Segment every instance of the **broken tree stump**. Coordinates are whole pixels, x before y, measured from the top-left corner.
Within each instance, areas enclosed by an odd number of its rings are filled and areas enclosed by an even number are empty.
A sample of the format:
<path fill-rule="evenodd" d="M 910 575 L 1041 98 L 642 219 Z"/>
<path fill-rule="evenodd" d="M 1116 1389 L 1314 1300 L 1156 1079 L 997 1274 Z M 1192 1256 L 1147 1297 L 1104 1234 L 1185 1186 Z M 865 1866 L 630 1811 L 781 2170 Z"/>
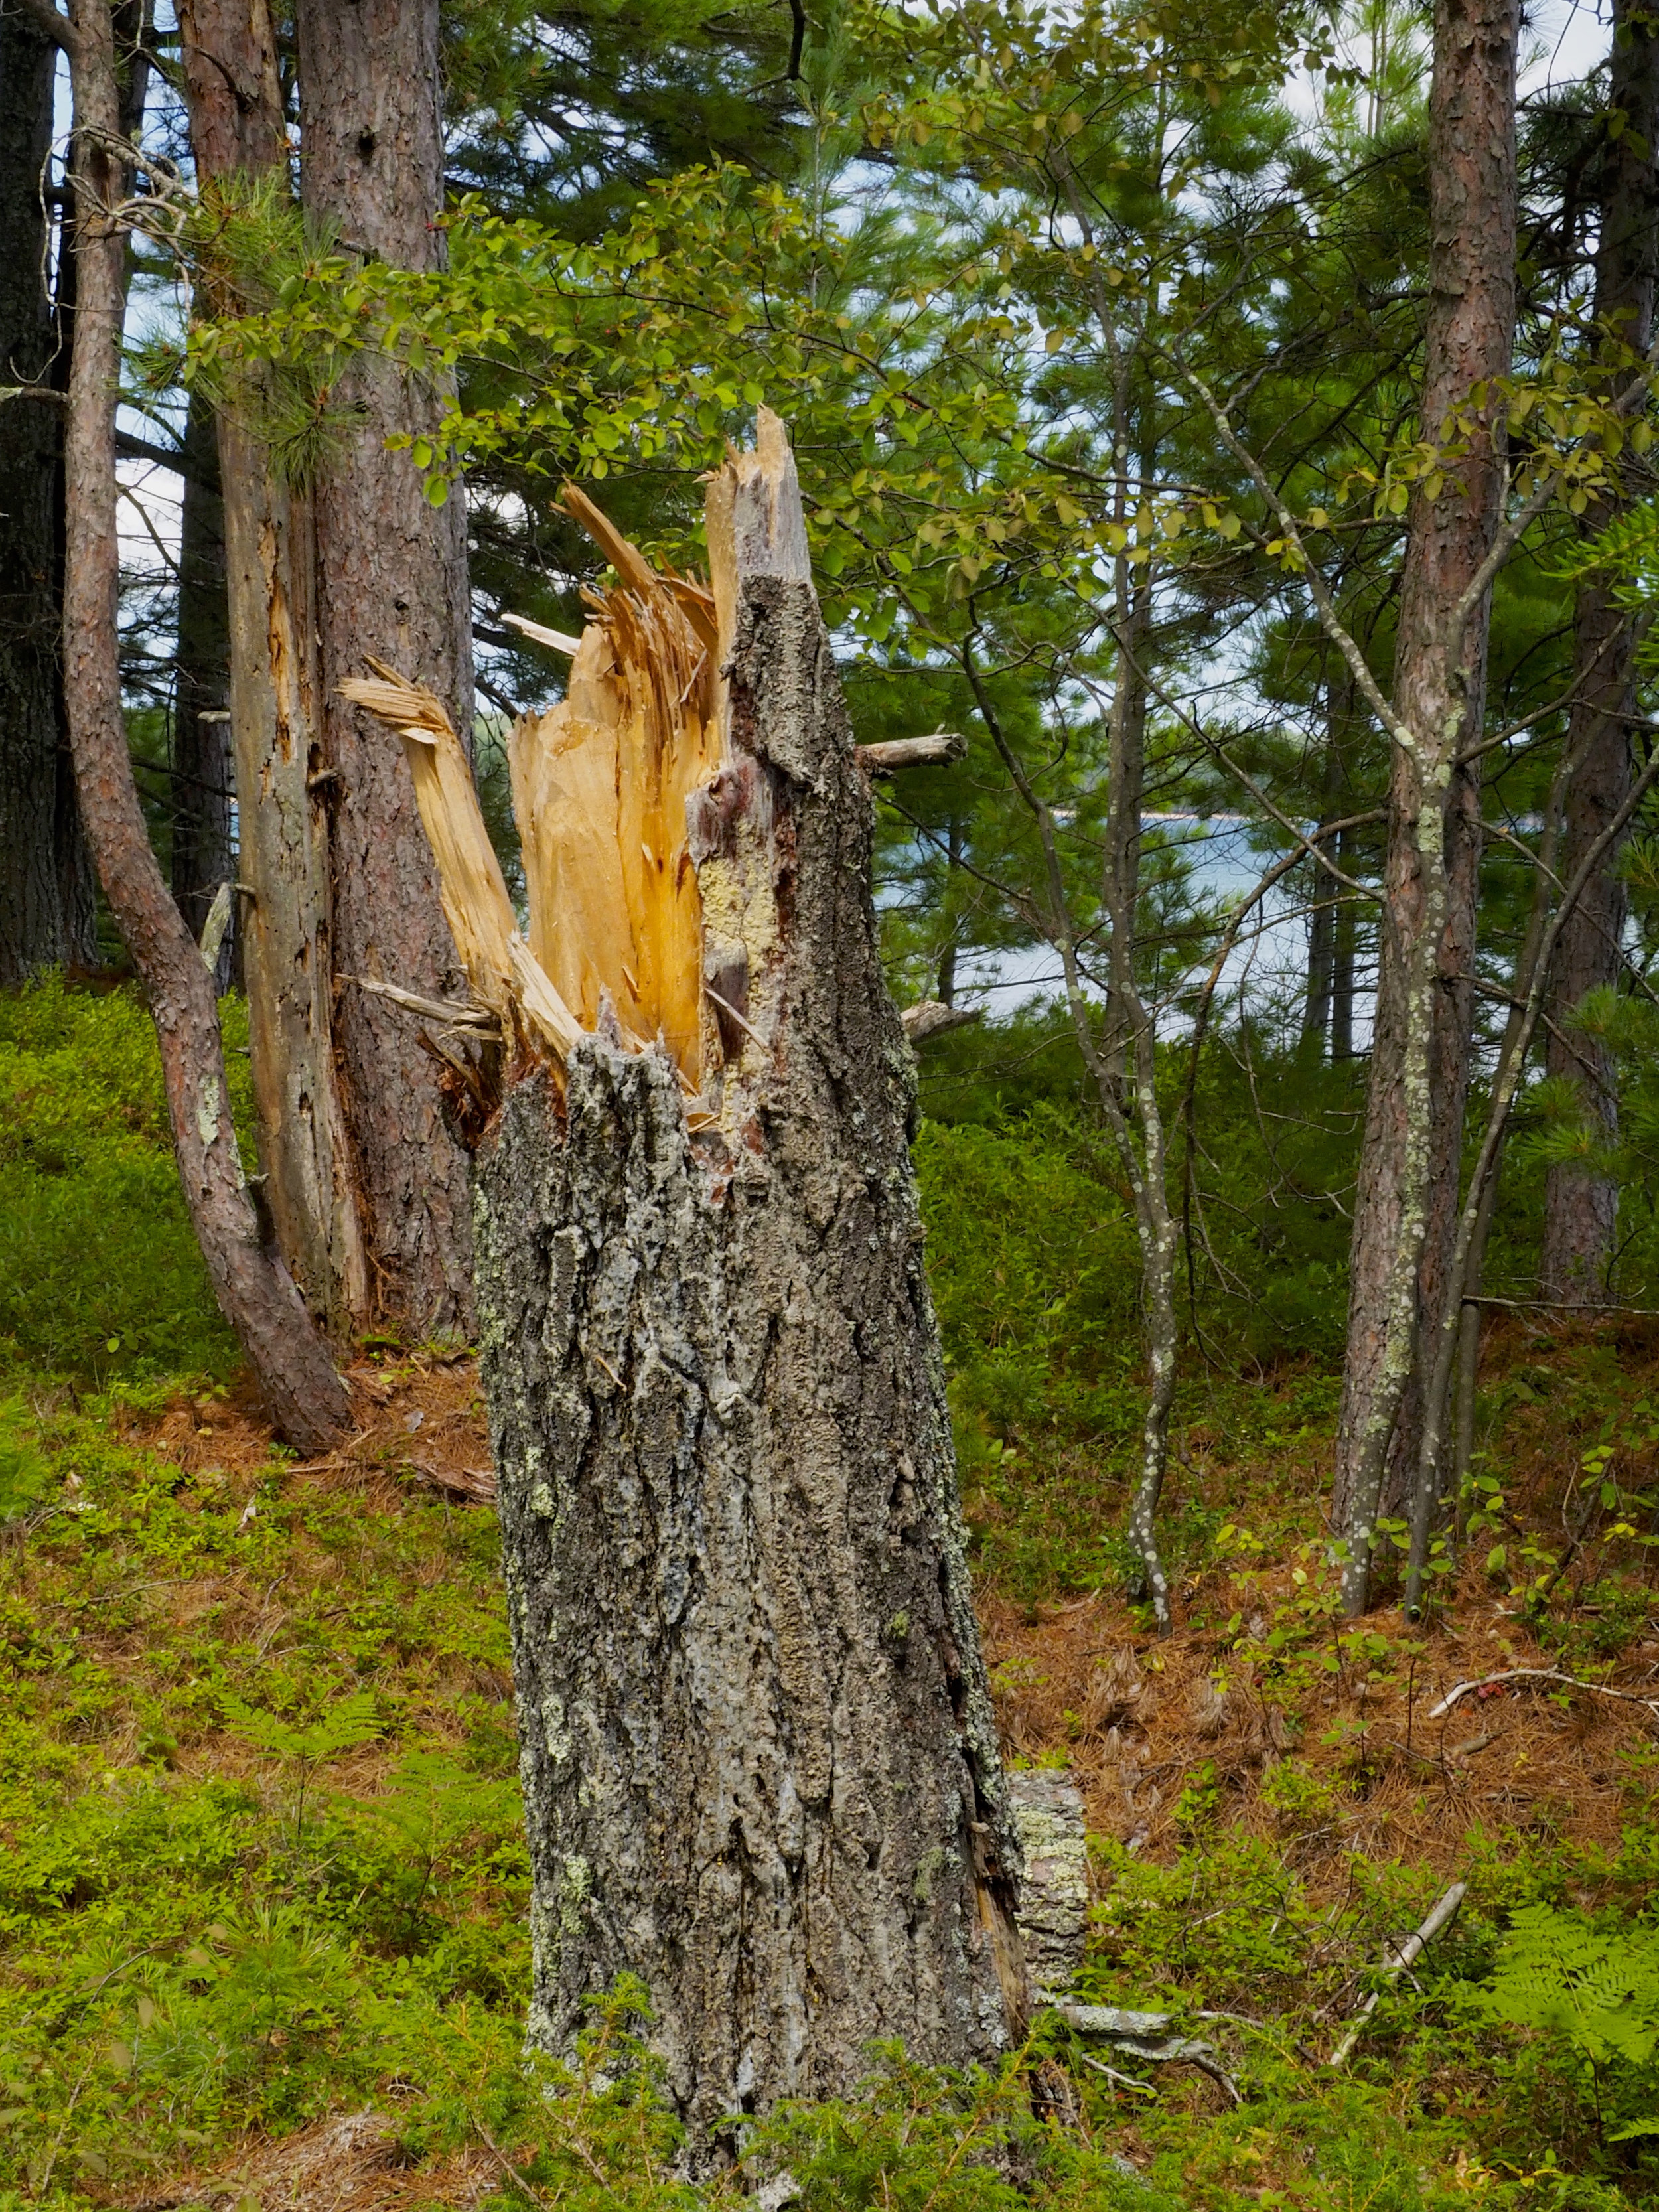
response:
<path fill-rule="evenodd" d="M 1014 1914 L 1018 1858 L 969 1590 L 942 1368 L 908 1150 L 915 1062 L 881 975 L 870 882 L 872 805 L 811 581 L 795 467 L 781 423 L 762 410 L 757 452 L 732 456 L 708 485 L 709 586 L 656 574 L 579 493 L 566 495 L 617 571 L 574 652 L 568 700 L 514 732 L 510 759 L 531 914 L 521 939 L 435 702 L 384 678 L 351 692 L 404 731 L 453 928 L 480 1010 L 502 1024 L 503 1089 L 476 1163 L 482 1359 L 499 1480 L 534 1882 L 532 2039 L 566 2045 L 589 1998 L 629 1972 L 645 1982 L 671 2093 L 704 2158 L 725 2116 L 850 2089 L 876 2037 L 902 2037 L 919 2061 L 993 2060 L 1022 2024 L 1026 1984 Z"/>

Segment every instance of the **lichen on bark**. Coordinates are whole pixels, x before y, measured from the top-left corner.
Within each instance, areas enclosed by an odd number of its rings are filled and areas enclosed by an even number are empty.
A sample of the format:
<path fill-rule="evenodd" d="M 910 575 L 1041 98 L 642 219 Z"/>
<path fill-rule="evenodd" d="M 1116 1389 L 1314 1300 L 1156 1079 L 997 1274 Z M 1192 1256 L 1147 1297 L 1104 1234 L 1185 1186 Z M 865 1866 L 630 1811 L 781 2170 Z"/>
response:
<path fill-rule="evenodd" d="M 898 2036 L 924 2062 L 992 2061 L 1019 2027 L 1027 1991 L 1014 1913 L 1019 1864 L 972 1604 L 944 1378 L 908 1146 L 915 1109 L 914 1060 L 881 975 L 870 877 L 872 811 L 806 565 L 793 469 L 779 426 L 763 424 L 762 457 L 738 459 L 710 539 L 721 627 L 702 697 L 722 733 L 719 766 L 687 800 L 683 862 L 706 884 L 699 990 L 710 1002 L 700 1039 L 679 1058 L 619 1022 L 611 1002 L 558 1053 L 518 1030 L 501 1099 L 476 1159 L 475 1233 L 482 1359 L 498 1474 L 533 1878 L 532 2040 L 566 2046 L 588 2002 L 628 1972 L 650 1990 L 655 2042 L 696 2164 L 719 2156 L 728 2116 L 852 2087 L 877 2037 Z"/>

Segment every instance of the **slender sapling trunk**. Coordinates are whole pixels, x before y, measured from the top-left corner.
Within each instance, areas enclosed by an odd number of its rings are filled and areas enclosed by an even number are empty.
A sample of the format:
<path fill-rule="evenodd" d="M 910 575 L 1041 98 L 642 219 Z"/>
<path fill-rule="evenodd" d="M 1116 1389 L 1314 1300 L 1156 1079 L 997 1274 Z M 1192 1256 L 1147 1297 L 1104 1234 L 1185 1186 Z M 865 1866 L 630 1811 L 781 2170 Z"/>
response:
<path fill-rule="evenodd" d="M 73 106 L 76 334 L 70 389 L 65 453 L 68 533 L 64 605 L 64 690 L 81 806 L 105 893 L 146 990 L 161 1048 L 163 1073 L 184 1192 L 219 1304 L 244 1347 L 278 1431 L 303 1449 L 325 1449 L 350 1425 L 349 1401 L 281 1260 L 264 1248 L 240 1164 L 229 1107 L 212 981 L 155 860 L 136 790 L 122 716 L 118 651 L 118 562 L 115 431 L 125 288 L 125 230 L 119 211 L 125 187 L 112 19 L 106 0 L 74 0 L 62 33 L 70 55 Z"/>

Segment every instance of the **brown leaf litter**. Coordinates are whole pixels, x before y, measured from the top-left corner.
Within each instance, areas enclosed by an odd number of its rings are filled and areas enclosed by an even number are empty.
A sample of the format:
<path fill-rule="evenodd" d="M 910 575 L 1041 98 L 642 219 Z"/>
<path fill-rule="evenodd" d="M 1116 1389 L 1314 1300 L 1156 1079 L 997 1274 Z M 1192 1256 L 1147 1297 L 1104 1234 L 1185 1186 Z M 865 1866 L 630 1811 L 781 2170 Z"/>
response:
<path fill-rule="evenodd" d="M 1300 1681 L 1287 1679 L 1261 1643 L 1275 1608 L 1285 1619 L 1294 1595 L 1290 1562 L 1262 1570 L 1247 1589 L 1213 1565 L 1182 1589 L 1183 1626 L 1161 1641 L 1142 1630 L 1121 1598 L 1101 1590 L 1067 1604 L 1023 1605 L 989 1588 L 978 1601 L 999 1722 L 1008 1755 L 1030 1764 L 1067 1764 L 1082 1790 L 1090 1831 L 1167 1863 L 1180 1846 L 1175 1812 L 1184 1786 L 1200 1772 L 1219 1790 L 1222 1825 L 1283 1845 L 1315 1898 L 1341 1892 L 1355 1852 L 1419 1867 L 1443 1883 L 1466 1863 L 1470 1832 L 1543 1832 L 1584 1850 L 1615 1844 L 1627 1800 L 1624 1755 L 1654 1740 L 1649 1708 L 1543 1681 L 1518 1680 L 1468 1695 L 1437 1718 L 1430 1712 L 1458 1683 L 1518 1668 L 1574 1669 L 1534 1636 L 1518 1607 L 1470 1560 L 1461 1571 L 1448 1616 L 1413 1630 L 1388 1606 L 1361 1624 L 1389 1640 L 1387 1658 L 1322 1673 L 1310 1650 Z M 349 1372 L 360 1429 L 328 1458 L 291 1466 L 289 1480 L 359 1491 L 371 1510 L 423 1488 L 457 1504 L 491 1502 L 495 1486 L 474 1363 L 422 1354 L 362 1359 Z M 277 2142 L 253 2145 L 217 2172 L 125 2212 L 192 2206 L 280 2212 L 402 2212 L 442 2205 L 463 2212 L 501 2179 L 499 2162 L 483 2148 L 428 2168 L 402 2163 L 392 2123 L 372 2113 L 336 2118 Z M 129 1432 L 194 1474 L 218 1468 L 232 1481 L 270 1474 L 270 1437 L 249 1394 L 178 1401 L 160 1417 L 130 1418 Z M 1329 1789 L 1335 1809 L 1310 1832 L 1286 1822 L 1261 1787 L 1276 1764 L 1291 1757 Z M 1622 1656 L 1613 1680 L 1638 1697 L 1659 1695 L 1659 1639 L 1653 1616 Z M 1561 1465 L 1560 1437 L 1546 1441 L 1541 1425 L 1525 1479 L 1544 1484 Z M 1221 1624 L 1242 1608 L 1256 1635 L 1243 1656 Z M 1308 1486 L 1310 1527 L 1321 1470 L 1312 1463 L 1295 1477 Z"/>

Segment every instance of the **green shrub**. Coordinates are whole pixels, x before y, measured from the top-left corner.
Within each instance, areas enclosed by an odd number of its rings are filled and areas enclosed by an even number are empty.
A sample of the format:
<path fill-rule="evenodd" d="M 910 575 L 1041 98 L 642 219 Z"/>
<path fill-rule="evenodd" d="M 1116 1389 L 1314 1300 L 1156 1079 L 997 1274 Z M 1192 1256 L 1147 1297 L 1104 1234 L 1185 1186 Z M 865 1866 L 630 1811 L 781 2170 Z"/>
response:
<path fill-rule="evenodd" d="M 929 1276 L 951 1374 L 952 1404 L 963 1427 L 981 1425 L 1006 1437 L 1012 1429 L 1042 1422 L 1073 1436 L 1122 1422 L 1121 1385 L 1139 1355 L 1139 1255 L 1134 1231 L 1120 1197 L 1069 1124 L 1050 1109 L 1039 1107 L 1019 1122 L 923 1126 L 915 1150 L 928 1239 Z"/>
<path fill-rule="evenodd" d="M 236 1361 L 234 1340 L 218 1316 L 185 1209 L 173 1157 L 155 1032 L 146 1012 L 130 994 L 72 990 L 51 975 L 17 993 L 0 996 L 0 1358 L 19 1366 L 90 1377 L 229 1371 Z M 246 1127 L 246 1060 L 229 1054 L 232 1095 Z M 241 1042 L 246 1011 L 227 1000 L 228 1046 Z"/>

